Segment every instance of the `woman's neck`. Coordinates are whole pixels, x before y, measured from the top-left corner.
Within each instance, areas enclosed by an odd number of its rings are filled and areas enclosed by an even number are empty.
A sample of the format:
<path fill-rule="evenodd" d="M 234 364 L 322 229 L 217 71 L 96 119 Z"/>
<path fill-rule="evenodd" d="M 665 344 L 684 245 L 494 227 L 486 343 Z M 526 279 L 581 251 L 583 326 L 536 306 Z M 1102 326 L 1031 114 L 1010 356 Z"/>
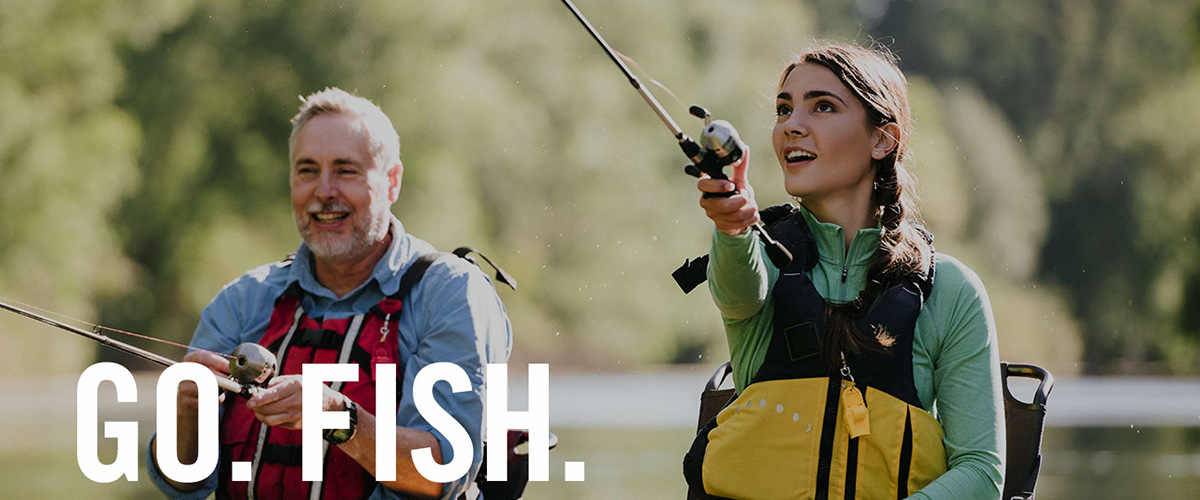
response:
<path fill-rule="evenodd" d="M 849 249 L 851 242 L 859 230 L 866 228 L 872 228 L 876 226 L 874 214 L 870 209 L 869 204 L 847 199 L 812 199 L 812 197 L 807 197 L 801 202 L 817 220 L 821 222 L 835 224 L 843 228 L 846 248 Z"/>

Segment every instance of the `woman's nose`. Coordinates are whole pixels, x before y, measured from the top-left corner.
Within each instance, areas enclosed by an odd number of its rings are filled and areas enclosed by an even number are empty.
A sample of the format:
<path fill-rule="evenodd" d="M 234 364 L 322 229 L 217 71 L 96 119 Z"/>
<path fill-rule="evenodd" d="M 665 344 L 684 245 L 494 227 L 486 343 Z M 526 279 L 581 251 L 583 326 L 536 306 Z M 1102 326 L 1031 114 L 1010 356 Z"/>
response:
<path fill-rule="evenodd" d="M 788 118 L 785 124 L 785 132 L 790 135 L 794 135 L 802 137 L 808 135 L 809 131 L 808 125 L 798 113 L 793 112 Z"/>

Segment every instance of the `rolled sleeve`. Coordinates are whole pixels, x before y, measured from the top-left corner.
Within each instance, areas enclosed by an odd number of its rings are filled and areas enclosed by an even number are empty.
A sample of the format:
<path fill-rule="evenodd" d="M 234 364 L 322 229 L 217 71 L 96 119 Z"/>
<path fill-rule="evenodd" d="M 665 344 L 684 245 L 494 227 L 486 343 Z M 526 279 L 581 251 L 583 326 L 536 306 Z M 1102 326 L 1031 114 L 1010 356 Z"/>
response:
<path fill-rule="evenodd" d="M 176 489 L 167 482 L 157 467 L 153 453 L 153 447 L 156 440 L 152 437 L 146 446 L 145 453 L 147 473 L 152 483 L 168 498 L 174 500 L 202 500 L 208 497 L 217 488 L 218 476 L 215 469 L 205 480 L 200 488 L 194 491 L 184 492 Z"/>
<path fill-rule="evenodd" d="M 443 499 L 457 498 L 475 478 L 482 462 L 483 423 L 485 394 L 484 379 L 486 364 L 490 362 L 504 363 L 511 348 L 511 332 L 506 313 L 491 283 L 480 271 L 466 263 L 450 265 L 439 263 L 433 267 L 412 294 L 410 303 L 417 304 L 409 317 L 414 323 L 417 346 L 405 366 L 397 418 L 398 425 L 431 433 L 438 439 L 444 464 L 453 459 L 455 451 L 444 435 L 430 424 L 416 409 L 412 388 L 417 373 L 426 366 L 439 362 L 450 362 L 462 368 L 470 380 L 471 390 L 456 393 L 451 391 L 449 382 L 438 382 L 433 385 L 433 395 L 436 402 L 466 430 L 473 444 L 472 461 L 468 474 L 457 480 L 443 484 Z"/>

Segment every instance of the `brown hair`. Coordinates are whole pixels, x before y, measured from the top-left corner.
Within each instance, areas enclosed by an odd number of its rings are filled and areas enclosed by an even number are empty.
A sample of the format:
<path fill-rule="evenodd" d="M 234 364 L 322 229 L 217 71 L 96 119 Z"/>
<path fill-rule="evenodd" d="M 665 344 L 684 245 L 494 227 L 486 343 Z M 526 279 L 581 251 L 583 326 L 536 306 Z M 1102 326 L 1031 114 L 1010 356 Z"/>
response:
<path fill-rule="evenodd" d="M 928 272 L 933 252 L 931 243 L 916 219 L 915 201 L 911 192 L 914 181 L 907 169 L 909 158 L 908 144 L 912 129 L 906 79 L 898 67 L 895 55 L 882 46 L 862 47 L 855 45 L 825 45 L 808 50 L 794 58 L 784 70 L 779 83 L 780 89 L 792 70 L 802 63 L 818 64 L 830 70 L 855 94 L 866 109 L 867 127 L 879 127 L 894 122 L 899 128 L 895 149 L 884 158 L 873 161 L 875 183 L 872 202 L 875 207 L 875 216 L 882 226 L 881 240 L 868 271 L 866 286 L 856 299 L 844 304 L 826 303 L 826 330 L 822 356 L 826 365 L 831 371 L 841 366 L 842 352 L 881 351 L 892 344 L 893 339 L 887 331 L 859 332 L 856 319 L 865 314 L 882 292 L 910 274 Z"/>

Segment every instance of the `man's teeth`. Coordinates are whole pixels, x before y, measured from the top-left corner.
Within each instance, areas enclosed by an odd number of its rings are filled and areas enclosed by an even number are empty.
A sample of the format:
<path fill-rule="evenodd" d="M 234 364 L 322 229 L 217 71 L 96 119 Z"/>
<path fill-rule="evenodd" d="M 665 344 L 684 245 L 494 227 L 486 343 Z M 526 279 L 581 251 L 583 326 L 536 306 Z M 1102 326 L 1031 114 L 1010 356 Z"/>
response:
<path fill-rule="evenodd" d="M 331 213 L 320 212 L 312 214 L 314 218 L 321 222 L 332 222 L 344 218 L 349 214 L 343 212 Z"/>
<path fill-rule="evenodd" d="M 815 155 L 802 151 L 792 151 L 785 157 L 789 161 L 800 161 L 809 160 L 815 158 Z"/>

